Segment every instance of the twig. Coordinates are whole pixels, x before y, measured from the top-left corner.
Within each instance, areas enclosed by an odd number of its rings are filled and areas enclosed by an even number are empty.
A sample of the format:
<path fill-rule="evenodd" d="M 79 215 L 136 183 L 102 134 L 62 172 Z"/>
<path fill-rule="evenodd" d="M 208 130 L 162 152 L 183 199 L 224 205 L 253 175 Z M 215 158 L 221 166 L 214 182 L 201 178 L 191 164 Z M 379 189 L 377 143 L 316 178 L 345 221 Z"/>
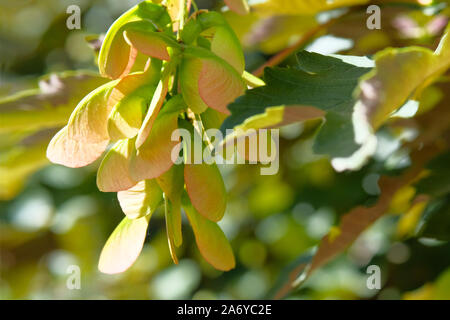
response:
<path fill-rule="evenodd" d="M 296 51 L 302 47 L 312 39 L 319 33 L 333 24 L 338 20 L 336 19 L 332 19 L 325 23 L 317 26 L 314 28 L 306 32 L 296 43 L 289 47 L 283 50 L 274 56 L 269 59 L 269 60 L 259 67 L 254 71 L 253 70 L 253 75 L 258 76 L 256 77 L 261 77 L 266 67 L 271 67 L 275 66 L 279 64 Z"/>
<path fill-rule="evenodd" d="M 252 72 L 252 74 L 258 77 L 262 76 L 265 68 L 275 66 L 279 64 L 296 51 L 300 49 L 314 38 L 320 33 L 337 22 L 342 20 L 352 14 L 358 12 L 362 10 L 365 11 L 367 7 L 363 6 L 357 6 L 350 8 L 347 12 L 342 15 L 329 20 L 325 23 L 319 25 L 303 34 L 301 38 L 298 40 L 291 46 L 281 51 L 277 54 L 270 58 L 269 60 Z"/>

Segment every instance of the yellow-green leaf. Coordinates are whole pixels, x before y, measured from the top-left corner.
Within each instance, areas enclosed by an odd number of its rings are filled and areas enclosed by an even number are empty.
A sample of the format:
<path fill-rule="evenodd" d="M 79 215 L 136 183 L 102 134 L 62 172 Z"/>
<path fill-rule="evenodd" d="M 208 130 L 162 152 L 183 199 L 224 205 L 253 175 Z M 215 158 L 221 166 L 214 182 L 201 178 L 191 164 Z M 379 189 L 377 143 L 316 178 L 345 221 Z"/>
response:
<path fill-rule="evenodd" d="M 30 131 L 40 129 L 59 128 L 66 124 L 73 110 L 82 98 L 98 87 L 105 84 L 109 80 L 101 77 L 97 73 L 82 71 L 67 71 L 43 76 L 39 78 L 39 88 L 35 88 L 19 92 L 10 96 L 0 98 L 0 133 L 25 130 Z"/>
<path fill-rule="evenodd" d="M 183 96 L 188 106 L 196 113 L 201 113 L 209 107 L 223 113 L 230 114 L 226 106 L 245 92 L 246 86 L 240 75 L 236 70 L 225 61 L 207 50 L 202 48 L 188 48 L 185 51 L 180 70 L 180 85 Z"/>
<path fill-rule="evenodd" d="M 168 231 L 173 239 L 172 241 L 175 246 L 179 247 L 182 243 L 182 232 L 181 209 L 181 198 L 184 188 L 183 165 L 174 165 L 172 168 L 157 178 L 157 182 L 163 191 L 166 197 L 166 206 L 170 206 L 166 210 L 166 223 Z"/>
<path fill-rule="evenodd" d="M 3 150 L 0 159 L 0 200 L 8 200 L 14 197 L 22 188 L 28 176 L 37 170 L 48 164 L 45 154 L 45 150 L 48 140 L 43 141 L 32 146 L 17 145 L 7 150 Z"/>
<path fill-rule="evenodd" d="M 215 163 L 211 164 L 202 163 L 200 164 L 185 164 L 184 175 L 187 192 L 195 209 L 206 218 L 212 221 L 218 221 L 222 219 L 226 208 L 226 189 L 220 172 Z"/>
<path fill-rule="evenodd" d="M 167 77 L 160 80 L 152 98 L 150 105 L 148 109 L 142 125 L 138 133 L 136 141 L 136 146 L 137 148 L 141 147 L 148 137 L 153 127 L 156 118 L 163 104 L 168 91 L 168 77 Z"/>
<path fill-rule="evenodd" d="M 216 163 L 207 161 L 203 157 L 203 151 L 207 146 L 202 143 L 202 148 L 198 148 L 198 143 L 201 143 L 202 139 L 197 128 L 187 121 L 180 121 L 180 127 L 189 132 L 190 141 L 183 140 L 184 174 L 184 181 L 186 185 L 187 194 L 196 210 L 206 218 L 212 221 L 219 221 L 223 217 L 226 207 L 226 189 L 221 175 Z"/>
<path fill-rule="evenodd" d="M 135 48 L 140 52 L 151 57 L 156 58 L 162 60 L 170 60 L 169 53 L 167 49 L 168 46 L 173 47 L 177 47 L 179 46 L 177 42 L 169 36 L 163 33 L 151 31 L 148 30 L 148 28 L 142 28 L 135 26 L 131 27 L 128 27 L 124 33 L 125 39 L 129 45 Z"/>
<path fill-rule="evenodd" d="M 233 11 L 241 15 L 243 15 L 248 14 L 250 10 L 247 0 L 224 0 L 227 6 Z"/>
<path fill-rule="evenodd" d="M 130 189 L 123 191 L 117 193 L 118 200 L 123 211 L 129 219 L 134 219 L 139 218 L 153 213 L 161 203 L 163 199 L 162 191 L 158 184 L 155 180 L 142 180 Z"/>
<path fill-rule="evenodd" d="M 168 101 L 154 122 L 150 135 L 137 150 L 137 154 L 132 158 L 131 165 L 131 172 L 132 176 L 135 180 L 152 179 L 158 177 L 171 168 L 173 164 L 172 157 L 172 153 L 175 148 L 179 148 L 179 141 L 172 141 L 172 134 L 178 127 L 177 117 L 181 110 L 185 107 L 181 96 L 177 96 Z"/>
<path fill-rule="evenodd" d="M 113 23 L 107 32 L 100 51 L 98 62 L 100 73 L 105 76 L 115 79 L 125 76 L 131 68 L 130 62 L 133 60 L 131 47 L 128 45 L 123 36 L 123 32 L 126 30 L 127 24 L 137 21 L 141 23 L 146 23 L 149 30 L 155 30 L 155 27 L 164 31 L 170 31 L 170 17 L 163 6 L 155 4 L 150 1 L 144 1 L 126 12 Z"/>
<path fill-rule="evenodd" d="M 132 138 L 136 136 L 143 122 L 144 115 L 156 89 L 160 77 L 161 61 L 152 58 L 150 65 L 145 72 L 130 74 L 121 79 L 112 92 L 109 99 L 108 104 L 114 107 L 109 115 L 108 126 L 108 130 L 110 137 L 113 141 L 126 138 Z"/>
<path fill-rule="evenodd" d="M 101 272 L 109 274 L 114 274 L 126 271 L 135 261 L 138 257 L 142 249 L 146 237 L 147 229 L 150 217 L 146 216 L 138 219 L 129 219 L 126 216 L 113 232 L 107 241 L 101 253 L 98 267 Z"/>
<path fill-rule="evenodd" d="M 116 192 L 126 190 L 132 187 L 136 184 L 136 181 L 131 178 L 129 171 L 129 165 L 131 156 L 135 151 L 135 146 L 134 139 L 125 139 L 117 142 L 107 153 L 101 163 L 97 175 L 97 185 L 100 191 L 107 192 Z"/>
<path fill-rule="evenodd" d="M 323 11 L 330 10 L 342 7 L 365 4 L 369 2 L 369 0 L 335 0 L 331 1 L 327 0 L 270 0 L 257 4 L 253 6 L 256 11 L 263 14 L 274 15 L 313 15 Z"/>
<path fill-rule="evenodd" d="M 173 207 L 173 203 L 166 197 L 164 197 L 165 203 L 165 211 L 166 231 L 168 243 L 170 254 L 174 263 L 178 265 L 178 260 L 175 249 L 176 244 L 176 237 L 178 232 L 181 237 L 181 207 L 175 208 Z"/>
<path fill-rule="evenodd" d="M 47 157 L 51 162 L 64 165 L 70 167 L 80 167 L 88 165 L 97 159 L 105 150 L 109 142 L 109 137 L 107 127 L 107 122 L 108 116 L 111 110 L 107 103 L 108 97 L 117 81 L 112 81 L 100 87 L 89 94 L 80 102 L 73 112 L 67 125 L 53 138 L 48 147 L 47 152 Z"/>
<path fill-rule="evenodd" d="M 197 245 L 203 257 L 215 268 L 219 270 L 226 271 L 233 269 L 235 266 L 235 260 L 232 249 L 224 233 L 216 223 L 205 218 L 197 212 L 191 204 L 186 193 L 183 196 L 183 205 L 189 221 L 193 229 Z"/>
<path fill-rule="evenodd" d="M 450 27 L 449 25 L 438 47 L 434 52 L 426 48 L 418 47 L 412 47 L 396 49 L 388 48 L 376 54 L 374 58 L 375 59 L 376 67 L 364 77 L 360 84 L 360 88 L 359 97 L 362 103 L 362 111 L 374 129 L 378 129 L 389 117 L 393 112 L 402 106 L 412 97 L 420 93 L 421 89 L 429 85 L 440 75 L 450 68 Z M 395 73 L 395 77 L 391 76 Z"/>
<path fill-rule="evenodd" d="M 245 61 L 243 52 L 239 40 L 230 27 L 226 26 L 221 26 L 216 28 L 211 44 L 211 51 L 234 67 L 238 74 L 243 74 L 245 67 Z"/>

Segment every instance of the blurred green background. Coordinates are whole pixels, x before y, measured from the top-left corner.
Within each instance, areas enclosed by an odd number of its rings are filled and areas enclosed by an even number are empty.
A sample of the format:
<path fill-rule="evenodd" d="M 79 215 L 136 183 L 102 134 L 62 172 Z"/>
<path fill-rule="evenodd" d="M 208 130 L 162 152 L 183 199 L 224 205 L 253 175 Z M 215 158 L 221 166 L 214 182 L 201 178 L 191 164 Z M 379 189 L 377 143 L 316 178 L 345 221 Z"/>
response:
<path fill-rule="evenodd" d="M 97 164 L 81 169 L 71 169 L 55 165 L 46 165 L 27 179 L 22 190 L 16 197 L 0 202 L 0 298 L 5 299 L 252 299 L 271 297 L 272 290 L 289 265 L 314 246 L 337 223 L 339 216 L 358 204 L 371 205 L 378 196 L 377 182 L 379 170 L 394 171 L 402 167 L 404 159 L 395 140 L 388 132 L 381 132 L 384 143 L 378 157 L 361 171 L 336 174 L 327 158 L 314 155 L 311 149 L 314 124 L 288 126 L 281 130 L 281 148 L 280 173 L 274 176 L 260 176 L 258 166 L 221 166 L 228 192 L 228 210 L 220 224 L 230 241 L 237 259 L 237 268 L 226 273 L 216 271 L 203 260 L 197 250 L 191 228 L 183 228 L 185 240 L 179 254 L 181 264 L 173 266 L 168 250 L 163 211 L 158 212 L 151 220 L 146 245 L 136 263 L 127 272 L 117 275 L 102 275 L 96 268 L 102 245 L 123 216 L 115 194 L 102 193 L 96 189 L 95 176 Z M 54 72 L 84 69 L 96 71 L 93 50 L 88 45 L 84 37 L 103 33 L 120 14 L 139 1 L 126 0 L 0 0 L 0 98 L 37 85 L 36 77 Z M 450 298 L 450 243 L 421 238 L 400 238 L 396 226 L 403 208 L 381 219 L 353 244 L 347 252 L 313 275 L 300 290 L 295 290 L 288 298 L 309 299 L 396 299 L 412 297 L 430 298 L 428 289 L 432 287 L 434 298 Z M 405 37 L 389 23 L 383 31 L 368 33 L 363 24 L 365 15 L 334 26 L 332 38 L 315 42 L 309 49 L 326 53 L 370 54 L 387 45 L 401 46 L 416 43 L 432 47 L 436 39 L 434 34 L 423 33 Z M 232 25 L 246 43 L 247 70 L 255 69 L 270 54 L 282 48 L 288 41 L 275 34 L 275 40 L 251 38 L 246 30 L 250 17 Z M 290 30 L 289 38 L 304 33 L 306 21 L 291 17 L 282 17 L 275 25 Z M 367 265 L 378 264 L 382 270 L 382 290 L 369 290 L 366 285 Z M 67 5 L 78 4 L 82 9 L 82 30 L 67 30 Z M 69 290 L 66 285 L 69 265 L 79 265 L 81 272 L 81 290 Z M 420 24 L 427 24 L 430 20 L 420 12 L 407 9 L 408 14 Z M 403 14 L 406 9 L 390 8 L 382 19 L 391 19 Z M 222 4 L 218 1 L 197 1 L 200 8 L 214 8 Z M 230 22 L 238 21 L 234 14 L 225 13 Z M 280 35 L 288 36 L 280 29 Z"/>

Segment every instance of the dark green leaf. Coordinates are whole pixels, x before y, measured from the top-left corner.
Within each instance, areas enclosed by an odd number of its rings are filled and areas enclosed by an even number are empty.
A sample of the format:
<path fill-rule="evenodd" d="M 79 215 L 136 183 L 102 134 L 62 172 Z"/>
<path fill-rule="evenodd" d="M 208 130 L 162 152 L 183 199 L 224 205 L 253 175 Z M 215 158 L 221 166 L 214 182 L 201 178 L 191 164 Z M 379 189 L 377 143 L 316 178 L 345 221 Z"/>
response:
<path fill-rule="evenodd" d="M 353 139 L 353 130 L 351 116 L 355 102 L 353 93 L 360 77 L 372 69 L 365 67 L 361 67 L 344 62 L 337 58 L 304 51 L 297 54 L 298 62 L 298 68 L 266 68 L 264 79 L 266 85 L 249 91 L 227 107 L 231 112 L 231 116 L 225 120 L 222 129 L 224 131 L 243 123 L 247 118 L 264 113 L 268 107 L 281 106 L 296 106 L 310 106 L 332 113 L 328 116 L 322 128 L 322 132 L 315 147 L 316 152 L 329 154 L 333 156 L 341 156 L 350 154 L 357 149 Z M 340 139 L 346 139 L 346 148 L 341 148 Z"/>

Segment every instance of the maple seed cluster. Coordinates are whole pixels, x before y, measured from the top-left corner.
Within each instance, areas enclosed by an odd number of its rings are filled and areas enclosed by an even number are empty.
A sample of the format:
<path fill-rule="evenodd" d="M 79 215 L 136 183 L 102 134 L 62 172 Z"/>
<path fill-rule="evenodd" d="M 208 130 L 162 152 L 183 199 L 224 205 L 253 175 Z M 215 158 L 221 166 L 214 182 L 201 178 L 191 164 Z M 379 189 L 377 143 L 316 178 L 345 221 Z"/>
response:
<path fill-rule="evenodd" d="M 97 174 L 97 185 L 100 190 L 106 192 L 117 192 L 119 203 L 126 216 L 113 232 L 107 241 L 100 256 L 99 269 L 105 273 L 119 273 L 129 268 L 140 254 L 146 235 L 150 217 L 160 205 L 164 205 L 169 248 L 173 261 L 177 263 L 176 248 L 182 244 L 182 229 L 181 208 L 183 207 L 195 235 L 197 245 L 202 255 L 211 265 L 220 270 L 231 270 L 236 264 L 230 244 L 217 223 L 223 217 L 226 206 L 226 192 L 223 180 L 216 164 L 194 164 L 190 161 L 175 165 L 171 159 L 172 150 L 181 144 L 183 140 L 171 141 L 172 132 L 180 127 L 194 133 L 196 129 L 193 123 L 200 123 L 204 129 L 219 128 L 223 120 L 228 115 L 227 105 L 245 92 L 246 86 L 242 76 L 244 72 L 244 56 L 238 39 L 221 15 L 215 12 L 200 11 L 194 14 L 175 35 L 174 24 L 166 7 L 146 0 L 119 17 L 109 29 L 102 44 L 98 60 L 100 74 L 112 80 L 89 93 L 75 108 L 66 126 L 57 133 L 48 146 L 47 155 L 52 162 L 70 167 L 81 167 L 91 164 L 105 153 Z M 191 151 L 183 148 L 183 158 L 191 158 Z"/>

